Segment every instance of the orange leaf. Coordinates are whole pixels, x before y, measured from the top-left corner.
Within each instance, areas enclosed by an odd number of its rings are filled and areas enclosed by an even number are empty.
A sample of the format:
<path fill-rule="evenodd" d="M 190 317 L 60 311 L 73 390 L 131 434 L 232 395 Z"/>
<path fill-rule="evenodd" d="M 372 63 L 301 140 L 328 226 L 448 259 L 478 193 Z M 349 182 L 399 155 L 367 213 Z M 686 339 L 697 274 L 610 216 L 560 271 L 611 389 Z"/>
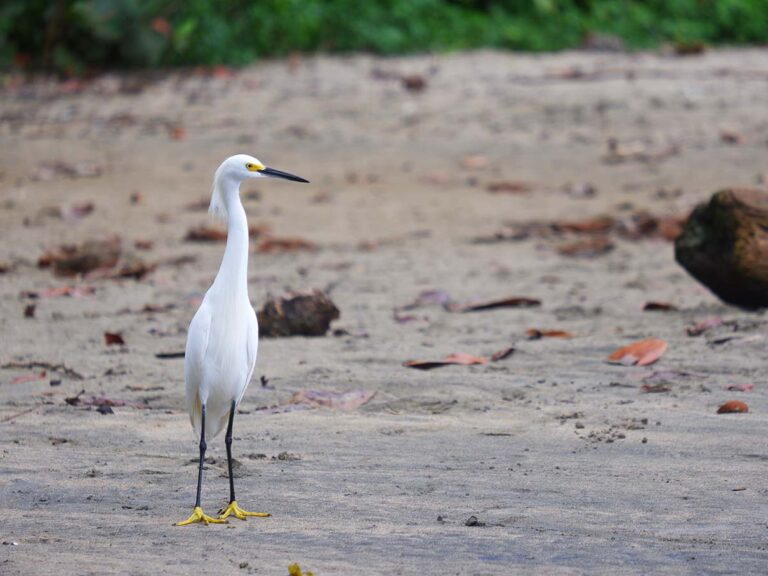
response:
<path fill-rule="evenodd" d="M 544 338 L 570 338 L 574 336 L 570 333 L 562 330 L 550 330 L 528 329 L 526 331 L 526 335 L 529 340 L 534 340 Z"/>
<path fill-rule="evenodd" d="M 227 231 L 223 227 L 207 225 L 203 224 L 192 228 L 188 230 L 185 240 L 189 241 L 204 242 L 224 242 L 227 238 Z"/>
<path fill-rule="evenodd" d="M 745 413 L 749 411 L 747 404 L 741 401 L 736 400 L 732 400 L 726 402 L 719 407 L 716 414 L 737 413 Z"/>
<path fill-rule="evenodd" d="M 256 250 L 260 253 L 274 253 L 278 252 L 311 251 L 315 249 L 315 245 L 308 241 L 300 238 L 287 238 L 265 237 L 258 245 Z"/>
<path fill-rule="evenodd" d="M 404 362 L 404 366 L 423 370 L 427 370 L 448 365 L 466 365 L 485 364 L 489 361 L 485 358 L 463 353 L 455 353 L 447 356 L 441 360 L 415 360 Z"/>
<path fill-rule="evenodd" d="M 629 365 L 637 365 L 642 366 L 651 364 L 655 362 L 664 354 L 668 347 L 667 343 L 662 340 L 653 338 L 638 341 L 618 349 L 611 354 L 608 358 L 608 362 Z"/>
<path fill-rule="evenodd" d="M 43 380 L 46 378 L 46 371 L 42 371 L 37 373 L 19 376 L 16 377 L 11 380 L 9 384 L 20 384 L 28 382 Z"/>

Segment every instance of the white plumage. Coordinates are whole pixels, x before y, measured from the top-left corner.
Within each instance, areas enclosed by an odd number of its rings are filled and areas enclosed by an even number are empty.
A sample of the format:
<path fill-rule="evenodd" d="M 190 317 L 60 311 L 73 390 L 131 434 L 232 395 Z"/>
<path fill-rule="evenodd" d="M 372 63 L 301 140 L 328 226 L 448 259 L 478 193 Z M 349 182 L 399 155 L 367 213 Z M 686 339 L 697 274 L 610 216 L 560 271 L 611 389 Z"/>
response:
<path fill-rule="evenodd" d="M 247 276 L 249 245 L 247 218 L 239 196 L 240 183 L 245 179 L 271 177 L 303 182 L 307 181 L 291 174 L 266 167 L 254 157 L 242 154 L 227 158 L 215 172 L 210 207 L 210 212 L 227 221 L 227 242 L 220 267 L 212 286 L 208 290 L 189 327 L 185 355 L 186 404 L 195 433 L 200 440 L 200 457 L 196 505 L 191 518 L 178 524 L 221 522 L 230 514 L 243 519 L 248 515 L 263 516 L 267 514 L 245 512 L 235 503 L 231 463 L 231 428 L 236 410 L 252 377 L 257 357 L 258 335 L 257 318 L 248 296 Z M 230 479 L 230 503 L 218 520 L 205 515 L 200 507 L 203 464 L 207 441 L 212 439 L 229 424 L 230 428 L 226 437 Z M 205 410 L 205 427 L 201 426 Z"/>

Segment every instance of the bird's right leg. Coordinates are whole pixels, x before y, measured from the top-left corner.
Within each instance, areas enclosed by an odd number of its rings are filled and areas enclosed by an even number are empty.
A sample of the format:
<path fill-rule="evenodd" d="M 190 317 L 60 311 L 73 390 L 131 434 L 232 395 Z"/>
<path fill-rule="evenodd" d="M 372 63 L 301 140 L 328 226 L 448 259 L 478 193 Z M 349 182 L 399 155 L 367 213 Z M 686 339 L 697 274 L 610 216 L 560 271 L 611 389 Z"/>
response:
<path fill-rule="evenodd" d="M 201 507 L 201 496 L 204 460 L 207 447 L 205 439 L 205 419 L 206 411 L 205 404 L 202 404 L 201 411 L 201 434 L 199 447 L 200 451 L 199 459 L 198 478 L 196 498 L 195 506 L 192 514 L 188 519 L 174 524 L 177 526 L 181 526 L 199 522 L 204 524 L 215 523 L 226 523 L 226 520 L 222 519 L 214 518 L 205 514 Z"/>

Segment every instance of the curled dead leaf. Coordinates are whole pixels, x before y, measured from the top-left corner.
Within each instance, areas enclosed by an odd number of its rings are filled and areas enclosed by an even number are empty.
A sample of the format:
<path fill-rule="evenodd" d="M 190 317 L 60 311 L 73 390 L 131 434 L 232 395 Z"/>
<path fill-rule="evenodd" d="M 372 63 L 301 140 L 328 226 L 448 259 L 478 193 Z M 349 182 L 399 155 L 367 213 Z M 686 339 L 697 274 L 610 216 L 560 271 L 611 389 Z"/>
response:
<path fill-rule="evenodd" d="M 731 391 L 748 392 L 754 390 L 754 384 L 748 383 L 744 384 L 733 384 L 724 386 L 724 390 Z"/>
<path fill-rule="evenodd" d="M 525 297 L 510 297 L 501 299 L 471 302 L 463 305 L 457 304 L 452 304 L 447 307 L 454 312 L 471 312 L 482 311 L 500 308 L 524 308 L 540 306 L 542 302 L 537 299 Z"/>
<path fill-rule="evenodd" d="M 560 245 L 557 249 L 558 253 L 564 256 L 575 257 L 581 257 L 592 258 L 610 252 L 614 247 L 614 243 L 606 236 L 596 236 Z"/>
<path fill-rule="evenodd" d="M 464 353 L 453 353 L 440 360 L 415 360 L 403 362 L 403 366 L 423 370 L 427 370 L 450 365 L 469 365 L 486 364 L 488 359 Z"/>
<path fill-rule="evenodd" d="M 10 382 L 11 385 L 15 385 L 29 382 L 38 381 L 46 379 L 47 375 L 47 371 L 42 371 L 37 373 L 18 376 L 12 379 Z"/>
<path fill-rule="evenodd" d="M 530 192 L 533 188 L 533 185 L 529 183 L 520 181 L 494 181 L 496 182 L 491 182 L 486 185 L 486 190 L 493 193 L 507 193 L 514 194 Z"/>
<path fill-rule="evenodd" d="M 124 345 L 125 343 L 121 333 L 105 332 L 104 335 L 105 344 L 108 346 L 113 345 Z"/>
<path fill-rule="evenodd" d="M 716 317 L 711 317 L 697 323 L 685 329 L 688 335 L 689 336 L 698 336 L 704 333 L 713 328 L 720 326 L 723 322 L 722 318 L 715 316 Z"/>
<path fill-rule="evenodd" d="M 38 258 L 38 267 L 52 267 L 54 272 L 58 276 L 74 276 L 78 274 L 85 274 L 99 268 L 111 268 L 115 266 L 121 255 L 121 240 L 116 236 L 103 240 L 89 240 L 79 245 L 63 245 L 57 248 L 46 252 Z"/>
<path fill-rule="evenodd" d="M 227 240 L 227 232 L 224 227 L 215 225 L 202 224 L 189 229 L 184 239 L 187 241 L 198 242 L 222 242 Z"/>
<path fill-rule="evenodd" d="M 665 341 L 658 339 L 651 338 L 638 341 L 618 349 L 611 354 L 608 358 L 608 362 L 626 365 L 635 365 L 642 366 L 651 364 L 657 361 L 669 347 Z"/>
<path fill-rule="evenodd" d="M 312 251 L 317 248 L 314 244 L 301 238 L 288 238 L 266 237 L 258 244 L 257 249 L 258 253 L 277 253 L 301 251 Z"/>
<path fill-rule="evenodd" d="M 716 414 L 737 413 L 745 413 L 749 412 L 748 405 L 744 402 L 736 400 L 731 400 L 722 404 L 718 409 Z"/>
<path fill-rule="evenodd" d="M 653 301 L 649 301 L 644 304 L 643 309 L 645 311 L 676 311 L 677 307 L 670 303 L 664 302 Z"/>
<path fill-rule="evenodd" d="M 516 348 L 512 346 L 506 348 L 493 353 L 490 359 L 495 362 L 498 361 L 503 360 L 513 355 L 516 350 Z"/>
<path fill-rule="evenodd" d="M 571 338 L 574 336 L 572 334 L 566 331 L 560 330 L 549 330 L 530 329 L 526 330 L 526 338 L 530 340 L 535 340 L 543 338 Z"/>

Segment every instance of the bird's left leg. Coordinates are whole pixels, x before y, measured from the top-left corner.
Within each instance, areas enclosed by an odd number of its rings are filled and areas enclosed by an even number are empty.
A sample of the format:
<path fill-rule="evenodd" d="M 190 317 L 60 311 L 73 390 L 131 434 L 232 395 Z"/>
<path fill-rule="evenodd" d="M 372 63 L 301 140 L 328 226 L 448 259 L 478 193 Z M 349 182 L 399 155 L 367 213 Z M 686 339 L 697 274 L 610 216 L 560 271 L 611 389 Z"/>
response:
<path fill-rule="evenodd" d="M 260 517 L 269 517 L 270 513 L 254 512 L 249 512 L 240 508 L 236 502 L 234 484 L 231 449 L 233 424 L 236 407 L 236 402 L 232 401 L 225 441 L 228 460 L 228 466 L 230 489 L 230 501 L 227 507 L 219 511 L 219 519 L 226 519 L 230 514 L 239 519 L 244 520 L 249 516 Z"/>
<path fill-rule="evenodd" d="M 198 480 L 195 505 L 192 515 L 186 520 L 176 523 L 175 526 L 181 526 L 199 522 L 207 525 L 210 523 L 225 523 L 225 519 L 219 519 L 211 517 L 205 514 L 201 507 L 201 496 L 204 462 L 207 445 L 205 439 L 205 424 L 206 408 L 204 403 L 201 407 L 201 434 L 199 448 L 200 452 L 199 457 Z"/>

